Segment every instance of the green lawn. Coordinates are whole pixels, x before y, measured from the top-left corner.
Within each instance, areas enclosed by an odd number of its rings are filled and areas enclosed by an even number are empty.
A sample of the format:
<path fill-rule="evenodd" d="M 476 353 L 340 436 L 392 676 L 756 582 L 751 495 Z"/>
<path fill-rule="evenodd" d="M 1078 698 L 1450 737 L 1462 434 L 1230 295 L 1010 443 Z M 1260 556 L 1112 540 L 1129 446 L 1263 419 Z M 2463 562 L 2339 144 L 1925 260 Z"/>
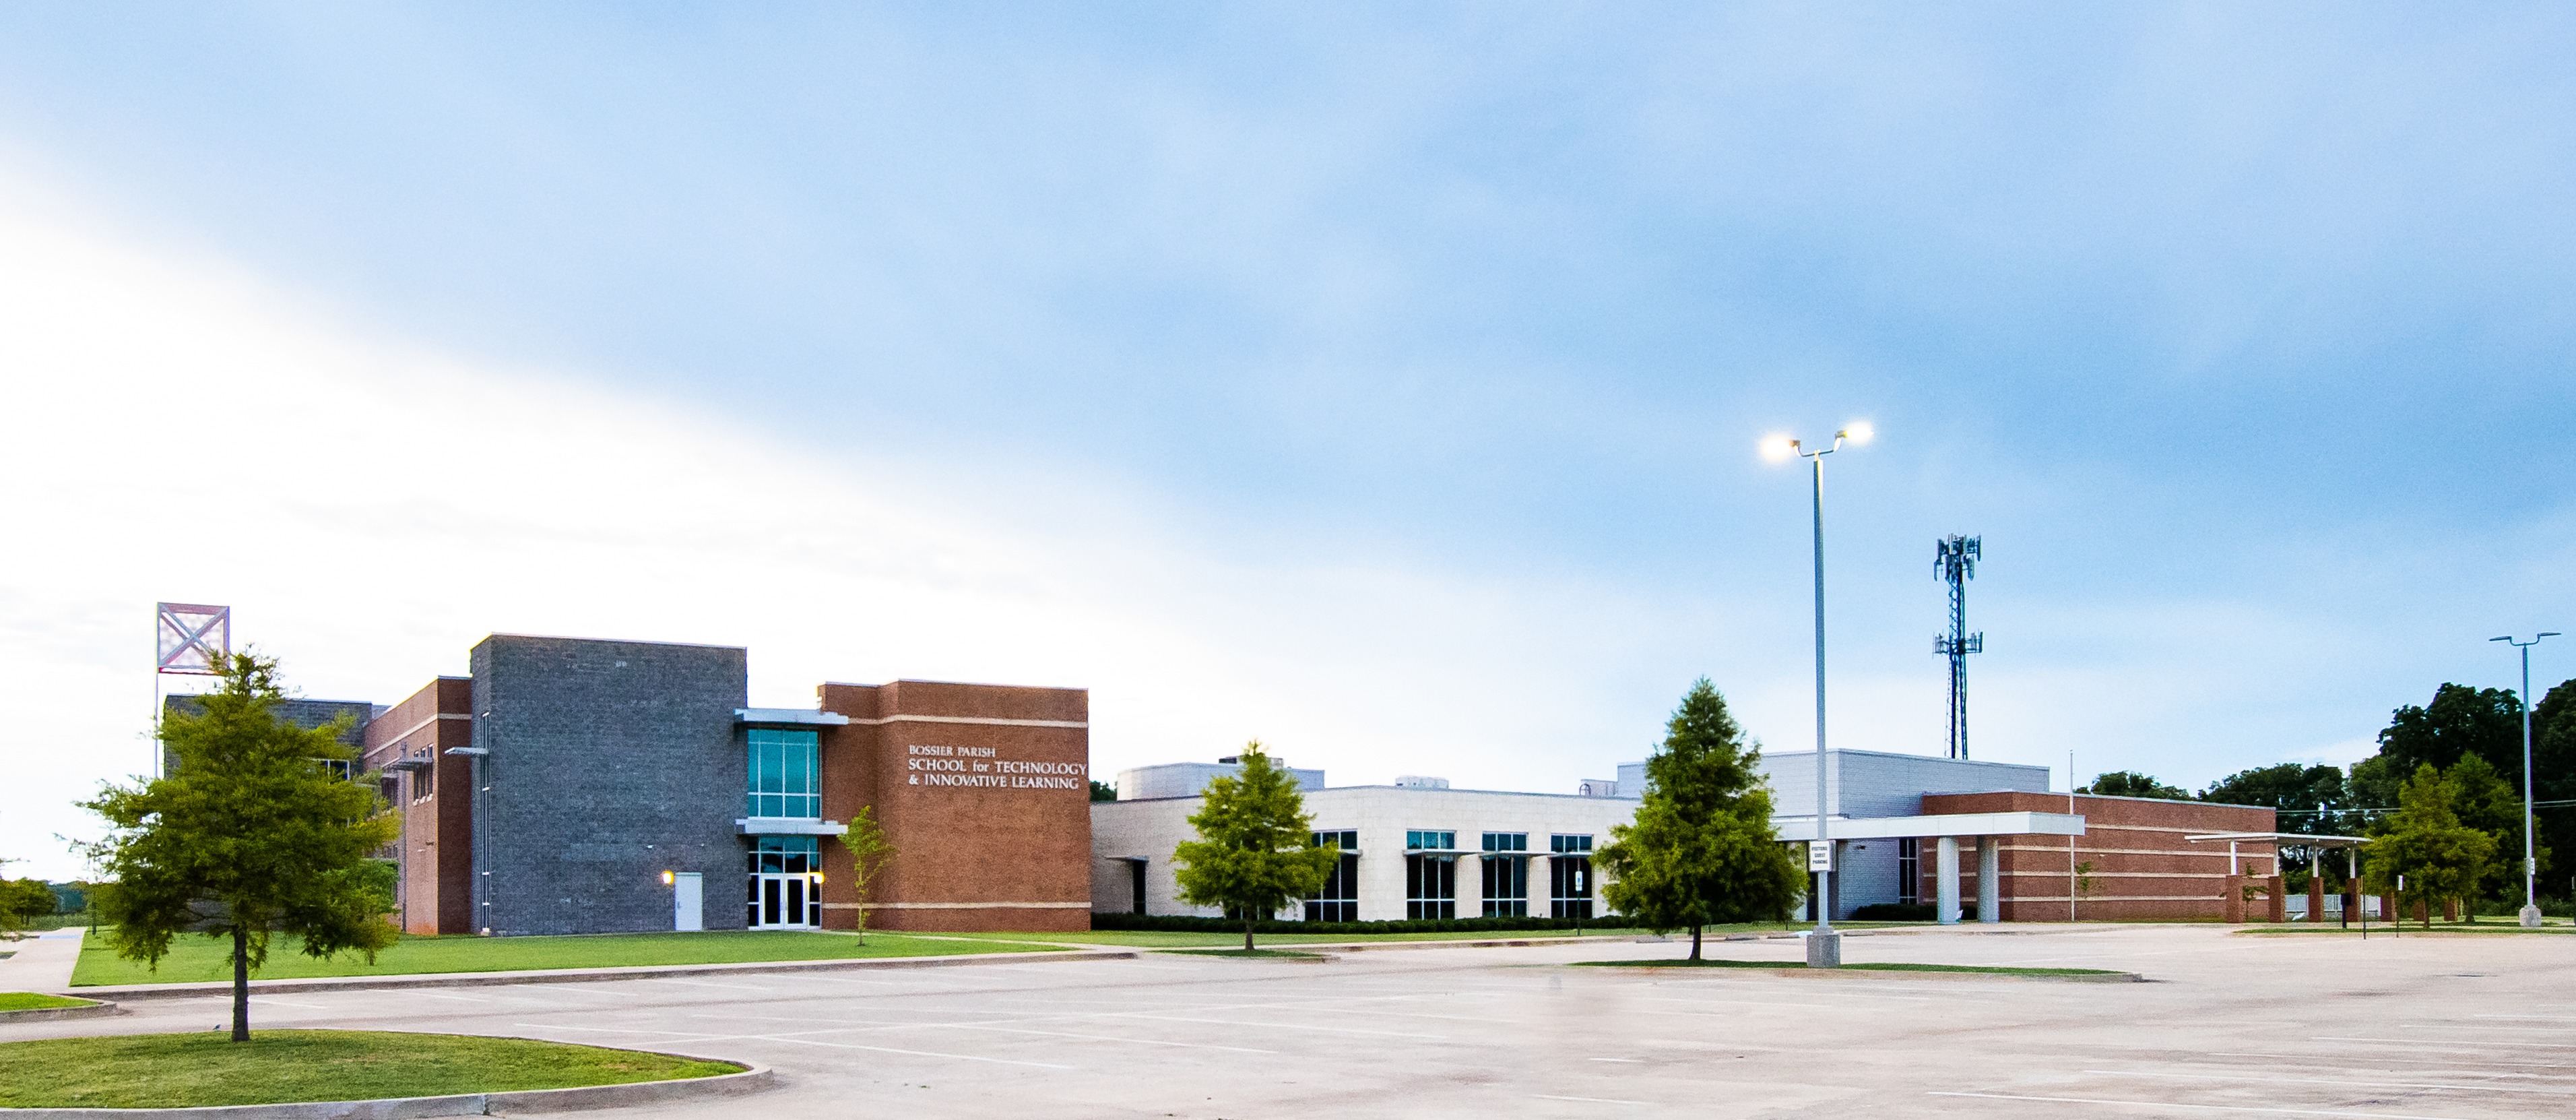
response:
<path fill-rule="evenodd" d="M 254 977 L 268 979 L 637 966 L 914 957 L 978 953 L 1043 951 L 1047 946 L 994 940 L 982 943 L 870 933 L 863 940 L 846 934 L 767 931 L 528 937 L 405 937 L 370 964 L 348 952 L 328 961 L 306 957 L 292 939 L 280 938 L 272 945 L 266 966 Z M 119 959 L 104 936 L 85 940 L 72 979 L 73 986 L 221 981 L 230 980 L 229 942 L 194 936 L 175 939 L 155 972 L 140 962 Z"/>
<path fill-rule="evenodd" d="M 97 1001 L 23 992 L 0 992 L 0 1012 L 90 1006 L 95 1005 Z"/>
<path fill-rule="evenodd" d="M 950 934 L 941 936 L 1002 940 L 1011 939 L 1148 948 L 1171 948 L 1241 946 L 1241 932 L 1091 931 L 1067 933 L 990 933 Z M 1286 945 L 1440 941 L 1534 941 L 1577 936 L 1573 930 L 1438 932 L 1386 934 L 1258 934 L 1256 944 Z M 1803 930 L 1807 926 L 1763 923 L 1705 927 L 1704 939 L 1717 940 L 1731 933 L 1770 933 Z M 1585 928 L 1579 935 L 1630 937 L 1647 935 L 1650 931 L 1623 927 Z M 1905 923 L 1846 923 L 1837 928 L 1882 928 Z M 1687 941 L 1687 930 L 1672 935 L 1675 941 Z"/>
<path fill-rule="evenodd" d="M 212 1106 L 424 1096 L 561 1088 L 715 1076 L 740 1071 L 736 1064 L 530 1040 L 384 1032 L 282 1030 L 255 1032 L 250 1043 L 232 1044 L 224 1032 L 73 1038 L 0 1044 L 0 1106 L 85 1108 Z"/>
<path fill-rule="evenodd" d="M 1846 971 L 1933 972 L 2041 976 L 2125 975 L 2119 970 L 2064 968 L 1950 965 L 1893 962 L 1877 963 L 1847 963 L 1839 967 Z M 1581 966 L 1602 967 L 1658 968 L 1695 967 L 1762 969 L 1802 969 L 1808 967 L 1803 961 L 1753 961 L 1704 958 L 1696 961 L 1685 959 L 1664 960 L 1576 962 Z"/>

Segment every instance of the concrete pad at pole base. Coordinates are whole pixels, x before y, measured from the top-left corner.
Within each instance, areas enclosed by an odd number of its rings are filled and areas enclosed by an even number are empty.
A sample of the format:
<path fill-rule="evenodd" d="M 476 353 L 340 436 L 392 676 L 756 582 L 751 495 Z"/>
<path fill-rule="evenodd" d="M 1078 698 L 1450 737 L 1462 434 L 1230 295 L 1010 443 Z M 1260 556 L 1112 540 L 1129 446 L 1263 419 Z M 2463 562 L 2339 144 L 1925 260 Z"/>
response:
<path fill-rule="evenodd" d="M 1837 932 L 1820 932 L 1809 933 L 1805 938 L 1807 966 L 1811 968 L 1839 968 L 1841 963 L 1841 934 Z"/>
<path fill-rule="evenodd" d="M 2538 907 L 2528 905 L 2519 911 L 2519 925 L 2524 928 L 2539 928 L 2542 924 L 2542 913 Z"/>

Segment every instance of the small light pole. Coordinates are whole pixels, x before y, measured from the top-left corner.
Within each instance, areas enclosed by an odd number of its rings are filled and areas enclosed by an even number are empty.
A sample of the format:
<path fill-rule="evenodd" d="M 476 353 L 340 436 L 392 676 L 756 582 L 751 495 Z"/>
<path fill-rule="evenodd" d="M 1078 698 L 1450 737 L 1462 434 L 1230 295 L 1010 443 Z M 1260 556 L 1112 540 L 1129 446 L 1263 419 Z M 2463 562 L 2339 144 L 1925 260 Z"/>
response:
<path fill-rule="evenodd" d="M 2520 912 L 2519 923 L 2526 928 L 2538 928 L 2542 923 L 2541 912 L 2536 903 L 2536 864 L 2534 832 L 2532 750 L 2529 650 L 2547 637 L 2562 636 L 2556 632 L 2541 632 L 2528 642 L 2516 641 L 2509 635 L 2489 639 L 2507 643 L 2519 651 L 2521 663 L 2521 685 L 2520 702 L 2523 736 L 2523 787 L 2525 807 L 2525 851 L 2526 905 Z"/>
<path fill-rule="evenodd" d="M 1856 446 L 1867 443 L 1875 434 L 1871 425 L 1857 421 L 1836 432 L 1832 443 L 1824 449 L 1806 450 L 1799 440 L 1777 435 L 1766 438 L 1760 446 L 1766 460 L 1777 463 L 1799 456 L 1809 460 L 1812 468 L 1816 706 L 1816 810 L 1814 844 L 1809 863 L 1815 878 L 1814 896 L 1817 924 L 1807 939 L 1808 967 L 1839 967 L 1839 936 L 1831 926 L 1830 868 L 1833 851 L 1827 825 L 1826 645 L 1821 477 L 1823 457 L 1841 450 L 1846 441 Z"/>

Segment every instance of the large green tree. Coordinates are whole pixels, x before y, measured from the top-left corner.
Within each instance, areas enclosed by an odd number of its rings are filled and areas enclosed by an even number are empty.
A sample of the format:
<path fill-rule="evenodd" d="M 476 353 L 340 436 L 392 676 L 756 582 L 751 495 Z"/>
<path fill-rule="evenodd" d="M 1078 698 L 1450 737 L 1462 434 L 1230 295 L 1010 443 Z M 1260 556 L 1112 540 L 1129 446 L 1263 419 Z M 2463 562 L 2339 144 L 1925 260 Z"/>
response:
<path fill-rule="evenodd" d="M 397 824 L 371 786 L 337 776 L 327 764 L 350 762 L 356 753 L 340 741 L 350 727 L 345 718 L 320 728 L 298 728 L 275 711 L 284 698 L 275 660 L 244 653 L 220 663 L 218 689 L 199 698 L 194 712 L 169 713 L 157 733 L 175 764 L 169 776 L 126 786 L 109 785 L 84 806 L 106 818 L 113 831 L 84 850 L 114 884 L 99 902 L 103 918 L 115 927 L 108 940 L 120 957 L 156 965 L 176 936 L 193 933 L 230 941 L 233 984 L 232 1040 L 248 1041 L 248 974 L 264 966 L 273 936 L 286 935 L 316 959 L 354 950 L 370 960 L 397 937 L 390 923 L 392 868 L 373 856 L 397 836 Z"/>
<path fill-rule="evenodd" d="M 2207 787 L 2197 796 L 2203 802 L 2263 806 L 2275 809 L 2277 831 L 2315 835 L 2350 835 L 2362 820 L 2350 811 L 2343 769 L 2333 766 L 2284 763 L 2239 772 Z M 2284 860 L 2295 868 L 2313 863 L 2318 850 L 2310 845 L 2289 844 L 2280 851 Z M 2293 888 L 2304 887 L 2305 871 L 2292 870 L 2289 883 Z"/>
<path fill-rule="evenodd" d="M 1181 899 L 1191 904 L 1217 906 L 1244 921 L 1244 950 L 1253 951 L 1256 921 L 1320 889 L 1338 860 L 1336 846 L 1314 846 L 1310 815 L 1305 812 L 1296 779 L 1274 762 L 1256 740 L 1247 744 L 1239 759 L 1239 773 L 1214 777 L 1203 792 L 1202 809 L 1188 818 L 1200 839 L 1179 844 L 1173 853 Z"/>
<path fill-rule="evenodd" d="M 2176 800 L 2190 800 L 2192 795 L 2188 791 L 2164 783 L 2149 775 L 2134 771 L 2119 771 L 2101 774 L 2089 785 L 2077 788 L 2076 793 L 2089 795 Z"/>
<path fill-rule="evenodd" d="M 2472 897 L 2496 852 L 2495 837 L 2462 823 L 2458 814 L 2458 791 L 2455 784 L 2429 763 L 2423 763 L 2398 790 L 2398 811 L 2380 820 L 2377 833 L 2365 848 L 2364 879 L 2373 892 L 2394 895 L 2401 919 L 2409 902 L 2424 903 L 2429 927 L 2431 903 L 2441 900 Z M 2405 881 L 2402 892 L 2396 888 L 2401 874 Z"/>
<path fill-rule="evenodd" d="M 1704 677 L 1693 685 L 1667 723 L 1666 739 L 1646 761 L 1646 789 L 1633 823 L 1611 828 L 1612 839 L 1595 857 L 1606 878 L 1604 901 L 1635 923 L 1660 932 L 1688 927 L 1692 934 L 1691 959 L 1700 959 L 1704 925 L 1783 918 L 1804 884 L 1803 867 L 1773 829 L 1771 794 L 1758 769 L 1759 746 L 1743 734 L 1717 690 Z"/>
<path fill-rule="evenodd" d="M 2379 752 L 2353 767 L 2352 790 L 2365 806 L 2383 808 L 2396 805 L 2400 787 L 2410 781 L 2420 765 L 2446 770 L 2468 754 L 2481 757 L 2514 788 L 2519 789 L 2522 769 L 2520 701 L 2512 689 L 2484 689 L 2444 682 L 2426 706 L 2405 705 L 2393 711 L 2391 722 L 2378 736 Z"/>

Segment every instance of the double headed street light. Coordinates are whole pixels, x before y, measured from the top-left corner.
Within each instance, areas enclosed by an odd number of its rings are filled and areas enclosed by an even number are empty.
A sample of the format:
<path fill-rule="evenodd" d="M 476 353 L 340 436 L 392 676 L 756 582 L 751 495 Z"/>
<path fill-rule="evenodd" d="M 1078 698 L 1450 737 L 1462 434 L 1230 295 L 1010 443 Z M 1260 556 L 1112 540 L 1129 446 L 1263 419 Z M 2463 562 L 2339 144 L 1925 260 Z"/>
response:
<path fill-rule="evenodd" d="M 2533 785 L 2531 741 L 2531 719 L 2529 649 L 2547 637 L 2563 636 L 2556 632 L 2541 632 L 2528 642 L 2516 641 L 2510 636 L 2492 637 L 2491 641 L 2506 642 L 2520 651 L 2522 676 L 2521 705 L 2523 732 L 2523 776 L 2525 811 L 2525 845 L 2526 905 L 2520 913 L 2520 925 L 2534 929 L 2541 925 L 2541 913 L 2536 904 L 2536 862 L 2534 840 Z"/>
<path fill-rule="evenodd" d="M 1765 460 L 1782 464 L 1797 456 L 1809 459 L 1812 468 L 1816 706 L 1816 809 L 1814 843 L 1809 862 L 1815 878 L 1813 892 L 1818 922 L 1807 940 L 1809 967 L 1839 967 L 1839 936 L 1831 927 L 1829 883 L 1832 849 L 1827 827 L 1825 616 L 1821 473 L 1824 456 L 1840 451 L 1847 442 L 1855 446 L 1867 443 L 1875 433 L 1868 423 L 1855 422 L 1836 432 L 1830 446 L 1808 450 L 1801 441 L 1780 434 L 1766 438 L 1760 446 Z"/>

